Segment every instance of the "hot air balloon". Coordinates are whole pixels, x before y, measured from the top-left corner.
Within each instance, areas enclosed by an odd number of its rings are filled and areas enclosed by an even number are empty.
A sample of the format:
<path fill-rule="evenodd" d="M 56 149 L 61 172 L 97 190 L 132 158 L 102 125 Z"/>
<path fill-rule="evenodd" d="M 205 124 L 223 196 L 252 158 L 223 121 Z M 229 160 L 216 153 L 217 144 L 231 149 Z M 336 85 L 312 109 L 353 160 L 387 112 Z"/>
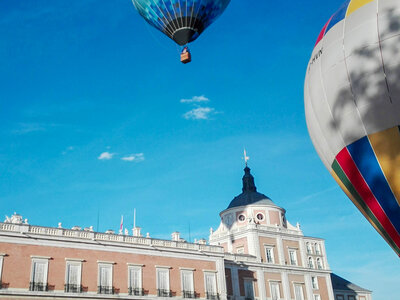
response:
<path fill-rule="evenodd" d="M 400 55 L 400 0 L 353 0 L 345 2 L 323 27 L 311 56 L 306 75 L 304 92 L 306 121 L 310 136 L 316 150 L 326 167 L 344 191 L 361 212 L 400 257 Z"/>
<path fill-rule="evenodd" d="M 184 47 L 181 54 L 181 62 L 186 63 L 191 62 L 191 56 L 187 45 L 197 39 L 203 31 L 221 15 L 229 4 L 230 0 L 132 0 L 133 4 L 140 14 L 148 23 L 162 32 L 173 40 L 179 45 Z"/>

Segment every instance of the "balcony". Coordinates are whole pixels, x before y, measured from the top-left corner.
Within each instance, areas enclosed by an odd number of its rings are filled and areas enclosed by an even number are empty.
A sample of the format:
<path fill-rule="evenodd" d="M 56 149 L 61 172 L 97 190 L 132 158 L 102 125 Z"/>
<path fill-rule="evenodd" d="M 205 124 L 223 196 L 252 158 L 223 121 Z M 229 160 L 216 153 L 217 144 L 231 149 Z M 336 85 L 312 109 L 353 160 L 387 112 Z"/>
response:
<path fill-rule="evenodd" d="M 160 297 L 172 297 L 172 293 L 171 290 L 159 289 L 157 289 L 157 296 Z"/>
<path fill-rule="evenodd" d="M 219 294 L 217 293 L 211 293 L 207 292 L 206 295 L 206 299 L 215 300 L 219 300 Z"/>
<path fill-rule="evenodd" d="M 64 292 L 71 293 L 81 293 L 82 291 L 82 287 L 81 285 L 73 284 L 65 284 L 64 288 Z"/>
<path fill-rule="evenodd" d="M 98 286 L 98 288 L 97 293 L 100 294 L 114 294 L 115 290 L 114 291 L 114 287 L 110 286 Z"/>
<path fill-rule="evenodd" d="M 129 287 L 129 295 L 142 296 L 144 296 L 144 290 L 141 288 L 137 288 Z"/>
<path fill-rule="evenodd" d="M 48 287 L 47 283 L 40 283 L 34 282 L 30 282 L 29 289 L 29 291 L 48 291 Z"/>
<path fill-rule="evenodd" d="M 193 291 L 182 291 L 182 297 L 185 298 L 196 298 L 196 293 Z"/>

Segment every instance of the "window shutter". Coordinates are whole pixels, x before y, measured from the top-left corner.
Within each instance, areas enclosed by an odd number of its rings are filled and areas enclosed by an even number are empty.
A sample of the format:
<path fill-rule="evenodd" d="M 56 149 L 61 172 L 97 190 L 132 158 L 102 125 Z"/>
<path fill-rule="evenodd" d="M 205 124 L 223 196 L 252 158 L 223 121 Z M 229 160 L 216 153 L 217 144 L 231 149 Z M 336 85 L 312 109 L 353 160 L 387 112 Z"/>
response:
<path fill-rule="evenodd" d="M 33 281 L 36 283 L 45 283 L 44 274 L 45 276 L 45 263 L 41 262 L 35 262 L 34 265 L 34 274 Z"/>
<path fill-rule="evenodd" d="M 163 290 L 167 290 L 169 289 L 168 284 L 168 270 L 164 270 L 160 269 L 159 271 L 158 269 L 158 288 Z"/>
<path fill-rule="evenodd" d="M 183 289 L 184 291 L 193 292 L 193 273 L 190 271 L 183 271 L 182 274 Z"/>
<path fill-rule="evenodd" d="M 271 292 L 272 300 L 278 300 L 280 298 L 279 291 L 279 285 L 276 283 L 271 283 Z"/>
<path fill-rule="evenodd" d="M 111 267 L 107 266 L 101 266 L 100 269 L 100 285 L 103 287 L 111 287 Z"/>
<path fill-rule="evenodd" d="M 140 285 L 140 271 L 142 271 L 138 268 L 131 268 L 130 271 L 130 286 L 133 288 L 141 288 Z"/>
<path fill-rule="evenodd" d="M 79 271 L 80 267 L 79 265 L 69 264 L 68 282 L 70 284 L 78 285 L 80 283 L 78 282 L 79 276 Z"/>
<path fill-rule="evenodd" d="M 303 300 L 303 295 L 302 286 L 300 285 L 295 285 L 295 300 Z"/>
<path fill-rule="evenodd" d="M 210 274 L 206 274 L 206 291 L 211 294 L 215 294 L 216 290 L 215 281 L 215 274 L 208 273 Z"/>

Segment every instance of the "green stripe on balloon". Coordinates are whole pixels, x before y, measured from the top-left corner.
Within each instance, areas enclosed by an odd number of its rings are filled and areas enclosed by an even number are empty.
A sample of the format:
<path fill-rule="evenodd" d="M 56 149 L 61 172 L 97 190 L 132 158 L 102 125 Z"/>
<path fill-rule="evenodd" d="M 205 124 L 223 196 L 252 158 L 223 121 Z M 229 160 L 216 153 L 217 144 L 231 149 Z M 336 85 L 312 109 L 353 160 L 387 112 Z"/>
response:
<path fill-rule="evenodd" d="M 339 164 L 335 158 L 335 160 L 332 165 L 332 168 L 338 177 L 354 198 L 365 213 L 375 225 L 379 229 L 380 233 L 384 236 L 386 240 L 397 253 L 400 257 L 400 248 L 394 243 L 392 239 L 383 228 L 372 212 L 362 199 L 352 184 Z"/>

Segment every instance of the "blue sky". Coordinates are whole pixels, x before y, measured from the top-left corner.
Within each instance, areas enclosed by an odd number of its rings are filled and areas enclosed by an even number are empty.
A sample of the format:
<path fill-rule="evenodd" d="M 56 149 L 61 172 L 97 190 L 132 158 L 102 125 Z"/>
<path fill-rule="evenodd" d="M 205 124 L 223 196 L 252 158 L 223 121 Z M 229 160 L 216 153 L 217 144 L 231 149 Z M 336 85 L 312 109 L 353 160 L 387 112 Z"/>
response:
<path fill-rule="evenodd" d="M 190 239 L 207 237 L 210 226 L 216 228 L 219 223 L 219 214 L 240 191 L 244 164 L 242 157 L 243 147 L 247 149 L 258 189 L 273 199 L 275 203 L 287 209 L 288 220 L 293 224 L 300 223 L 305 234 L 325 238 L 330 265 L 334 272 L 359 285 L 374 291 L 374 300 L 389 300 L 398 298 L 399 259 L 341 191 L 324 167 L 314 150 L 306 129 L 303 106 L 303 85 L 306 67 L 314 44 L 321 27 L 342 2 L 335 0 L 324 2 L 312 0 L 305 2 L 263 1 L 232 1 L 224 15 L 191 46 L 193 62 L 187 65 L 179 63 L 179 48 L 170 40 L 144 22 L 128 0 L 32 1 L 8 0 L 0 2 L 0 120 L 0 215 L 10 215 L 15 211 L 28 218 L 30 223 L 55 227 L 61 221 L 64 227 L 99 225 L 99 230 L 118 229 L 122 213 L 128 228 L 133 226 L 133 208 L 137 209 L 137 225 L 153 237 L 168 238 L 177 229 L 185 239 Z"/>

